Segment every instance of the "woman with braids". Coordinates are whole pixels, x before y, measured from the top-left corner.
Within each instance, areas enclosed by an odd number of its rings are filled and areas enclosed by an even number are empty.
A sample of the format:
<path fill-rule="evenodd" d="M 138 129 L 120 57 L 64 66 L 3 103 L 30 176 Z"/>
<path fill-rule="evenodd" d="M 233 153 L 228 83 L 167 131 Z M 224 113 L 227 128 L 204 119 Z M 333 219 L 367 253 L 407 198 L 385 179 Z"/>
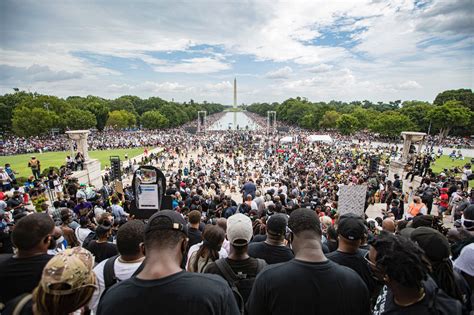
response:
<path fill-rule="evenodd" d="M 223 229 L 215 225 L 207 225 L 204 230 L 203 237 L 203 242 L 199 249 L 190 256 L 188 267 L 188 271 L 202 273 L 206 266 L 211 263 L 220 258 L 219 253 L 225 237 L 225 233 Z"/>
<path fill-rule="evenodd" d="M 428 276 L 431 271 L 431 265 L 418 245 L 404 237 L 386 233 L 382 233 L 373 240 L 366 259 L 375 277 L 385 284 L 378 297 L 373 310 L 373 315 L 400 314 L 415 314 L 420 315 L 431 314 L 462 315 L 462 303 L 452 298 L 438 288 L 434 280 Z"/>
<path fill-rule="evenodd" d="M 441 289 L 451 297 L 458 300 L 462 303 L 464 308 L 463 310 L 467 315 L 471 311 L 470 290 L 468 285 L 462 276 L 453 270 L 453 265 L 450 259 L 450 245 L 446 237 L 439 232 L 429 227 L 417 227 L 411 234 L 411 239 L 421 247 L 425 253 L 431 264 L 432 269 L 430 275 L 439 287 Z"/>

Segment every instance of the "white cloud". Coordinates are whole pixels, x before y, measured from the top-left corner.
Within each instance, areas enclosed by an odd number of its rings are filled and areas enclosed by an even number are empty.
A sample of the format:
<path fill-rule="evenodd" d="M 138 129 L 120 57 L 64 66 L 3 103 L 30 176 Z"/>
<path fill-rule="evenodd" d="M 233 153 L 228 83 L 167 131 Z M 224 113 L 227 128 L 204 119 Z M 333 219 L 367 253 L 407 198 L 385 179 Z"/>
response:
<path fill-rule="evenodd" d="M 266 74 L 265 77 L 271 79 L 287 79 L 292 75 L 293 71 L 291 67 L 287 66 L 285 66 L 285 67 L 277 69 L 278 70 L 271 71 Z"/>
<path fill-rule="evenodd" d="M 141 96 L 162 94 L 185 100 L 212 96 L 213 100 L 230 103 L 232 93 L 229 84 L 236 73 L 240 73 L 239 90 L 242 102 L 280 101 L 296 93 L 317 99 L 395 99 L 414 98 L 432 100 L 437 93 L 448 88 L 473 88 L 473 63 L 471 54 L 473 37 L 472 0 L 430 0 L 417 7 L 412 0 L 289 1 L 221 2 L 204 1 L 188 2 L 160 1 L 129 4 L 124 2 L 55 2 L 46 0 L 41 2 L 0 1 L 2 16 L 2 47 L 0 51 L 0 63 L 8 72 L 1 71 L 0 91 L 8 91 L 12 85 L 65 96 L 94 94 L 113 97 L 125 91 Z M 287 78 L 281 89 L 261 78 Z M 30 67 L 41 74 L 27 74 Z"/>
<path fill-rule="evenodd" d="M 404 90 L 419 89 L 423 87 L 418 83 L 418 82 L 410 80 L 402 83 L 398 85 L 398 87 L 400 90 Z"/>
<path fill-rule="evenodd" d="M 233 89 L 233 84 L 229 81 L 223 81 L 214 84 L 210 83 L 205 85 L 204 90 L 209 91 L 216 92 L 225 91 L 229 91 Z"/>
<path fill-rule="evenodd" d="M 330 71 L 333 67 L 332 65 L 324 64 L 320 64 L 313 67 L 309 68 L 308 67 L 308 71 L 314 73 L 322 73 Z"/>
<path fill-rule="evenodd" d="M 20 82 L 26 80 L 33 82 L 37 82 L 41 81 L 50 82 L 68 80 L 75 79 L 79 79 L 84 75 L 79 72 L 70 72 L 62 70 L 58 71 L 53 71 L 47 66 L 42 66 L 35 64 L 27 68 L 21 67 L 17 67 L 5 65 L 0 65 L 0 79 L 3 80 L 19 81 Z"/>
<path fill-rule="evenodd" d="M 204 58 L 198 58 L 184 59 L 179 63 L 166 63 L 152 68 L 157 72 L 174 73 L 193 73 L 197 74 L 218 72 L 224 70 L 230 69 L 230 65 L 216 59 L 206 57 Z"/>

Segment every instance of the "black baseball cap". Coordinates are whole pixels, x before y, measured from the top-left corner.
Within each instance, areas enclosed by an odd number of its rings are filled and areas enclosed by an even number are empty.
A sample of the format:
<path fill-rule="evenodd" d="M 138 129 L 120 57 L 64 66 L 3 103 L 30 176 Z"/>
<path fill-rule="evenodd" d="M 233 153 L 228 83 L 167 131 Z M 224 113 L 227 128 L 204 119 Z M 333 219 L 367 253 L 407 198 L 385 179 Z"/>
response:
<path fill-rule="evenodd" d="M 427 227 L 422 226 L 415 229 L 411 234 L 411 240 L 415 242 L 422 248 L 429 259 L 436 262 L 449 258 L 450 252 L 450 245 L 446 237 L 442 234 L 433 228 Z"/>
<path fill-rule="evenodd" d="M 162 230 L 174 230 L 183 232 L 188 237 L 188 230 L 186 222 L 184 218 L 178 213 L 174 211 L 170 210 L 161 210 L 150 217 L 147 224 L 145 228 L 145 234 L 151 231 Z"/>
<path fill-rule="evenodd" d="M 359 240 L 363 238 L 366 231 L 366 227 L 363 218 L 355 214 L 349 213 L 342 215 L 339 219 L 337 229 L 338 234 L 349 240 Z"/>
<path fill-rule="evenodd" d="M 288 221 L 288 219 L 287 215 L 279 213 L 275 214 L 274 214 L 269 217 L 266 224 L 267 228 L 267 232 L 272 235 L 280 236 L 285 234 Z"/>

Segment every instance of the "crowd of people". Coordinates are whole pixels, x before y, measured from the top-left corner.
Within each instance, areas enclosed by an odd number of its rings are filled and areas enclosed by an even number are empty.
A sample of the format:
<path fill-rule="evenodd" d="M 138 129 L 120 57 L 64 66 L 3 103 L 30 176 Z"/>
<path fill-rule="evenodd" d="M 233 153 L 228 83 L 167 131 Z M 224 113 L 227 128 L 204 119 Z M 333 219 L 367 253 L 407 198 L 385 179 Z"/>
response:
<path fill-rule="evenodd" d="M 256 131 L 219 131 L 193 135 L 177 129 L 172 132 L 157 134 L 156 143 L 165 151 L 139 162 L 156 166 L 166 175 L 166 194 L 173 200 L 169 209 L 159 211 L 147 220 L 136 220 L 130 212 L 136 200 L 126 178 L 123 191 L 105 179 L 103 188 L 97 189 L 66 176 L 59 181 L 64 193 L 53 198 L 51 205 L 45 203 L 39 213 L 28 207 L 25 195 L 46 189 L 51 180 L 31 179 L 33 186 L 19 187 L 13 183 L 0 191 L 0 260 L 0 302 L 6 306 L 2 314 L 65 314 L 76 312 L 102 314 L 148 314 L 159 312 L 167 314 L 469 314 L 472 310 L 474 282 L 474 192 L 469 186 L 470 164 L 466 163 L 459 176 L 450 170 L 436 175 L 429 166 L 437 159 L 433 152 L 412 152 L 410 165 L 404 173 L 388 177 L 388 163 L 401 154 L 397 147 L 371 145 L 338 139 L 332 143 L 311 143 L 306 140 L 308 133 L 300 130 L 289 130 L 299 141 L 281 144 L 279 135 Z M 357 213 L 339 213 L 339 199 L 341 186 L 366 185 L 365 206 Z"/>

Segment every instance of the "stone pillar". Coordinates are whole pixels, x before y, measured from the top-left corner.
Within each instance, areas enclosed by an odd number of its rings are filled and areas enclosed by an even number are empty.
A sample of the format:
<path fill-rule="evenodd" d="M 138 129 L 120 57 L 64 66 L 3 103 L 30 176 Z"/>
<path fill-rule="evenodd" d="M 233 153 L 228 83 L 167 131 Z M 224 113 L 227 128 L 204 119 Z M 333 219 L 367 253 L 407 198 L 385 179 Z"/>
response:
<path fill-rule="evenodd" d="M 81 182 L 87 182 L 97 188 L 101 188 L 102 186 L 101 169 L 99 160 L 94 159 L 90 159 L 88 152 L 88 147 L 87 138 L 90 130 L 75 130 L 73 131 L 68 131 L 66 132 L 71 140 L 76 142 L 77 150 L 83 154 L 84 158 L 84 170 L 80 171 L 73 172 L 72 176 L 77 179 Z"/>
<path fill-rule="evenodd" d="M 71 138 L 69 141 L 69 142 L 71 154 L 71 158 L 74 158 L 75 153 L 74 146 L 74 142 Z"/>
<path fill-rule="evenodd" d="M 89 132 L 89 130 L 76 130 L 72 131 L 68 131 L 66 132 L 71 140 L 75 141 L 77 146 L 77 150 L 83 154 L 85 161 L 89 161 L 88 148 L 87 139 Z"/>
<path fill-rule="evenodd" d="M 404 140 L 402 152 L 401 161 L 403 162 L 407 162 L 410 148 L 411 144 L 411 137 L 406 134 L 402 133 L 402 134 Z"/>

